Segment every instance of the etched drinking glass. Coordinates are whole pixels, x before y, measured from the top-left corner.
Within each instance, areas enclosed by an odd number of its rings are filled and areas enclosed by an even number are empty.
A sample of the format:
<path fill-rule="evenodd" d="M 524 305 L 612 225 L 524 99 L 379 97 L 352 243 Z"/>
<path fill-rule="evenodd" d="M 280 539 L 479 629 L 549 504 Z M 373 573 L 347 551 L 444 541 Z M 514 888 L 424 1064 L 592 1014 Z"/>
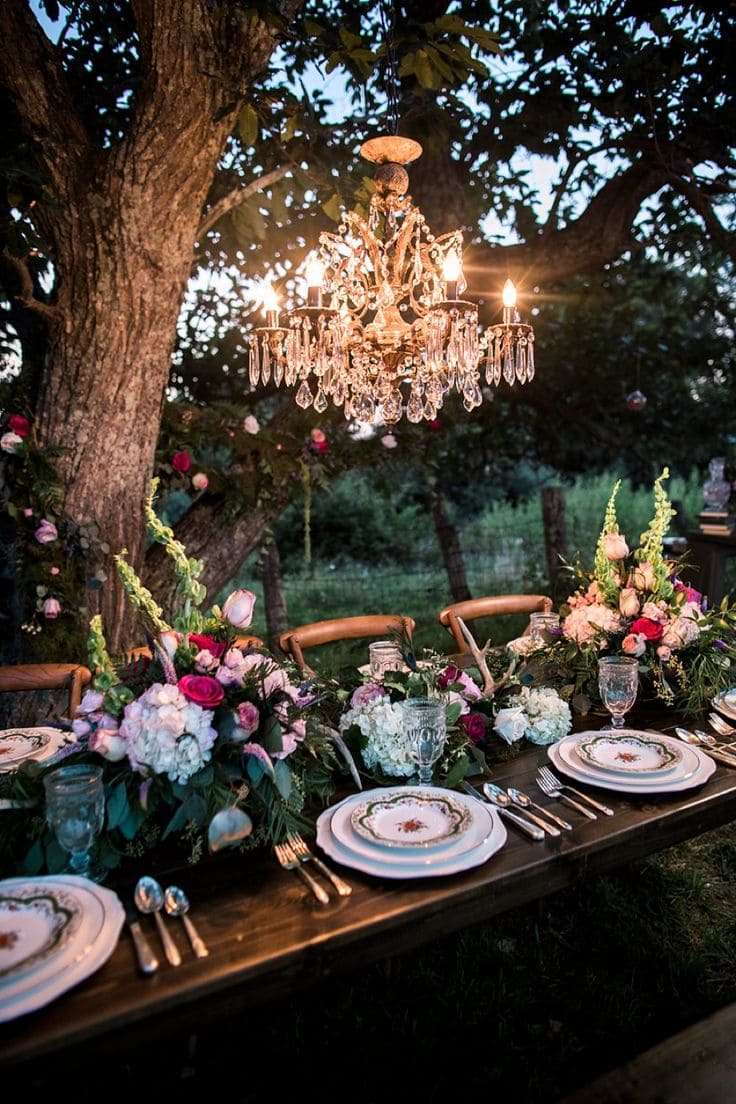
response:
<path fill-rule="evenodd" d="M 92 866 L 90 853 L 95 837 L 103 825 L 105 802 L 102 767 L 83 764 L 63 766 L 44 776 L 47 809 L 46 814 L 47 823 L 54 831 L 61 846 L 70 852 L 69 872 L 98 881 L 104 876 L 104 872 Z"/>
<path fill-rule="evenodd" d="M 438 699 L 407 699 L 403 704 L 407 737 L 409 741 L 412 756 L 419 766 L 419 784 L 431 786 L 433 766 L 443 752 L 446 736 L 445 703 Z"/>
<path fill-rule="evenodd" d="M 382 678 L 385 672 L 390 671 L 402 670 L 404 666 L 403 656 L 399 645 L 391 641 L 382 640 L 372 642 L 369 646 L 369 663 L 371 676 L 378 679 Z"/>
<path fill-rule="evenodd" d="M 625 714 L 631 709 L 635 702 L 638 688 L 638 659 L 631 657 L 602 657 L 599 661 L 598 683 L 601 699 L 611 716 L 611 728 L 616 729 L 623 727 Z"/>

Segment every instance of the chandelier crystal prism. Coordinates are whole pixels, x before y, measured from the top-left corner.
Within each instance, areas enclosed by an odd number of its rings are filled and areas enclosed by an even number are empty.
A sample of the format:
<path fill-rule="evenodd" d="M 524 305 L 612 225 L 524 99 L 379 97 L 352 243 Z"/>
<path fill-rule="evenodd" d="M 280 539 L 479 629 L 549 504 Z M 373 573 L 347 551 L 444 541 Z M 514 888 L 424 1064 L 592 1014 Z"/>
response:
<path fill-rule="evenodd" d="M 466 286 L 462 271 L 462 233 L 457 230 L 435 237 L 408 193 L 409 176 L 404 166 L 418 159 L 423 149 L 416 141 L 398 136 L 383 136 L 363 143 L 361 155 L 377 165 L 374 191 L 367 220 L 354 211 L 345 211 L 336 232 L 321 232 L 319 251 L 307 262 L 307 304 L 288 312 L 286 324 L 280 324 L 276 297 L 263 298 L 267 324 L 250 335 L 249 376 L 252 387 L 273 382 L 297 387 L 296 403 L 322 414 L 331 402 L 351 420 L 394 425 L 404 415 L 412 423 L 435 419 L 449 391 L 457 390 L 468 412 L 481 404 L 483 378 L 488 386 L 529 382 L 534 376 L 534 330 L 519 319 L 513 282 L 505 282 L 503 320 L 480 334 L 477 304 L 461 298 Z"/>

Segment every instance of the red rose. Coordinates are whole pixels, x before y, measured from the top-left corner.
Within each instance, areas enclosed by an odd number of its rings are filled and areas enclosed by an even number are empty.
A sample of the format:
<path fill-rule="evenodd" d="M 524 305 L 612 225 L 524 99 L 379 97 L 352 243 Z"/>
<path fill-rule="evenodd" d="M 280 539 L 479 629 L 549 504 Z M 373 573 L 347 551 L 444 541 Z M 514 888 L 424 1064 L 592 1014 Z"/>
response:
<path fill-rule="evenodd" d="M 179 679 L 178 688 L 188 699 L 205 708 L 214 708 L 223 701 L 224 693 L 222 685 L 214 678 L 207 676 L 202 676 L 188 674 Z"/>
<path fill-rule="evenodd" d="M 28 435 L 30 424 L 28 419 L 20 415 L 12 415 L 8 420 L 8 428 L 19 436 L 24 437 Z"/>
<path fill-rule="evenodd" d="M 185 451 L 178 451 L 173 454 L 171 464 L 175 471 L 182 473 L 188 472 L 191 466 L 191 460 L 188 453 Z"/>
<path fill-rule="evenodd" d="M 219 642 L 209 636 L 190 633 L 189 638 L 190 645 L 194 646 L 199 650 L 207 650 L 217 659 L 221 658 L 227 648 L 227 642 Z"/>
<path fill-rule="evenodd" d="M 330 446 L 328 440 L 323 440 L 319 441 L 313 440 L 310 447 L 315 454 L 326 454 L 329 450 Z"/>
<path fill-rule="evenodd" d="M 460 716 L 458 720 L 458 726 L 463 729 L 467 737 L 471 743 L 476 744 L 480 743 L 485 737 L 486 725 L 485 717 L 479 713 L 470 712 Z"/>
<path fill-rule="evenodd" d="M 653 642 L 659 641 L 663 634 L 663 626 L 662 624 L 647 617 L 642 617 L 635 620 L 631 625 L 629 630 L 631 634 L 643 634 L 648 641 Z"/>

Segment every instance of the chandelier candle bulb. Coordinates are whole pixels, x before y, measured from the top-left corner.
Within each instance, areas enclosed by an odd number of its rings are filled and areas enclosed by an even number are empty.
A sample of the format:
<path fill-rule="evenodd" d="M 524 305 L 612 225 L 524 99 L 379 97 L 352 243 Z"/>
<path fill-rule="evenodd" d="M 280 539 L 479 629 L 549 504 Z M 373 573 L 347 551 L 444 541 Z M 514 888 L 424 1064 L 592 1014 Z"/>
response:
<path fill-rule="evenodd" d="M 458 282 L 462 272 L 461 261 L 456 253 L 450 253 L 446 258 L 443 267 L 443 274 L 445 281 L 445 296 L 447 301 L 456 301 L 458 298 Z"/>
<path fill-rule="evenodd" d="M 263 301 L 264 314 L 266 319 L 266 328 L 271 329 L 277 329 L 279 325 L 279 307 L 277 295 L 270 284 L 264 292 Z"/>
<path fill-rule="evenodd" d="M 325 266 L 316 254 L 312 253 L 308 259 L 306 269 L 307 293 L 307 306 L 311 308 L 318 308 L 322 306 L 322 287 L 325 271 Z"/>
<path fill-rule="evenodd" d="M 505 281 L 502 295 L 503 305 L 503 324 L 508 325 L 519 320 L 516 308 L 517 297 L 515 285 L 510 278 Z"/>

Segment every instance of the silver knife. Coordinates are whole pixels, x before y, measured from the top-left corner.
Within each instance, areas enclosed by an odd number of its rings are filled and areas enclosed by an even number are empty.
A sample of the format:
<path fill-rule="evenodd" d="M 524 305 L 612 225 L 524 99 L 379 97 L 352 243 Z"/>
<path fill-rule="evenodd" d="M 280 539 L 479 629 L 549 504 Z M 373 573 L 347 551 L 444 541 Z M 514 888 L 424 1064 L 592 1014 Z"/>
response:
<path fill-rule="evenodd" d="M 133 905 L 126 903 L 125 908 L 127 922 L 133 941 L 140 969 L 143 974 L 148 975 L 154 974 L 160 965 L 147 939 L 140 926 L 138 913 Z"/>
<path fill-rule="evenodd" d="M 545 840 L 545 832 L 528 821 L 523 817 L 510 810 L 486 801 L 484 797 L 469 784 L 465 781 L 461 781 L 460 785 L 465 792 L 474 797 L 482 803 L 496 810 L 500 815 L 508 820 L 531 838 L 537 841 Z"/>
<path fill-rule="evenodd" d="M 567 784 L 561 784 L 559 788 L 562 790 L 567 790 L 576 795 L 581 800 L 589 804 L 593 808 L 607 816 L 611 816 L 615 815 L 614 810 L 606 805 L 601 803 L 584 793 Z"/>

